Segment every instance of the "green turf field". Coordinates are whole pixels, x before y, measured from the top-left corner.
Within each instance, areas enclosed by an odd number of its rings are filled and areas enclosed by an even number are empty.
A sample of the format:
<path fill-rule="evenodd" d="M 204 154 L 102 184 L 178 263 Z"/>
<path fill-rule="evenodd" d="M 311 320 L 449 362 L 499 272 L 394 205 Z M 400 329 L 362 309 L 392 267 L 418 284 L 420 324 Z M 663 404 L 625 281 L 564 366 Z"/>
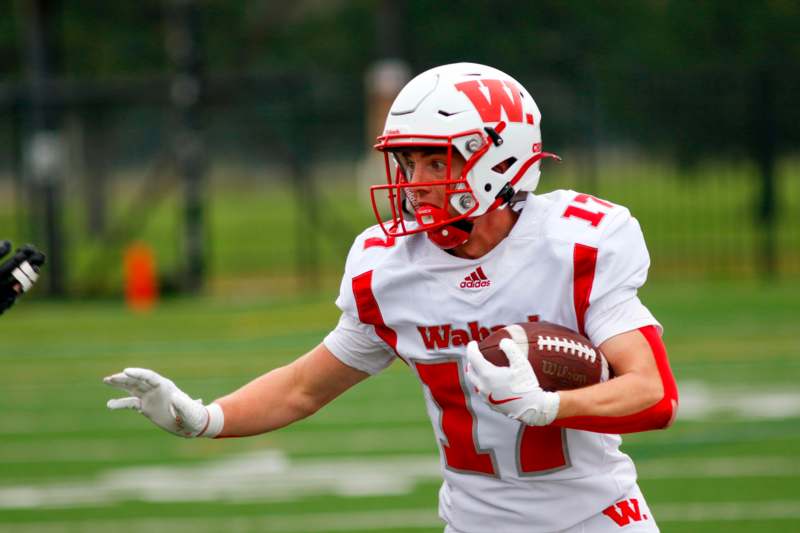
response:
<path fill-rule="evenodd" d="M 133 412 L 108 412 L 104 401 L 118 393 L 100 383 L 101 377 L 127 366 L 148 366 L 168 375 L 191 394 L 210 400 L 315 345 L 338 318 L 331 296 L 287 300 L 252 293 L 247 298 L 221 297 L 165 301 L 152 315 L 131 315 L 116 301 L 68 303 L 25 301 L 0 319 L 0 368 L 4 380 L 0 400 L 0 532 L 227 532 L 442 531 L 435 513 L 439 461 L 418 385 L 403 364 L 396 364 L 382 374 L 359 385 L 311 419 L 276 433 L 248 439 L 187 441 L 167 435 Z M 681 417 L 670 431 L 627 436 L 623 448 L 637 460 L 643 489 L 664 531 L 800 531 L 800 344 L 797 325 L 800 286 L 785 285 L 730 284 L 650 285 L 642 295 L 666 326 L 666 339 L 683 398 Z"/>

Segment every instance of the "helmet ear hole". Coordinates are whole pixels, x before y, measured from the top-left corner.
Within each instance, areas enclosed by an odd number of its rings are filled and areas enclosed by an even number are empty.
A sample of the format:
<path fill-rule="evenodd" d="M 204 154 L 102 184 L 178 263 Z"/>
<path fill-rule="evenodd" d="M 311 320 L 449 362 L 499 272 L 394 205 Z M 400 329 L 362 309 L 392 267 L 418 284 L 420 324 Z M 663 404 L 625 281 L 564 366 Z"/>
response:
<path fill-rule="evenodd" d="M 512 166 L 517 162 L 517 158 L 512 156 L 501 162 L 492 167 L 493 171 L 499 174 L 503 174 Z"/>

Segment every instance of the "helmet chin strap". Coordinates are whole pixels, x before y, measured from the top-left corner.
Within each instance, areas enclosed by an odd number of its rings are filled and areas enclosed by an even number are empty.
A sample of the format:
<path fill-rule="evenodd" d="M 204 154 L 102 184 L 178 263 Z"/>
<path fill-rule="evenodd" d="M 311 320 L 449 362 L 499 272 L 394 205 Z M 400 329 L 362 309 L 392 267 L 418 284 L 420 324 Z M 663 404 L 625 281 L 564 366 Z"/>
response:
<path fill-rule="evenodd" d="M 473 223 L 466 220 L 459 220 L 452 223 L 426 232 L 429 239 L 440 248 L 445 250 L 449 250 L 463 244 L 468 240 L 473 227 Z M 417 221 L 420 225 L 430 225 L 450 218 L 449 213 L 444 209 L 428 205 L 424 205 L 417 208 L 414 214 Z"/>

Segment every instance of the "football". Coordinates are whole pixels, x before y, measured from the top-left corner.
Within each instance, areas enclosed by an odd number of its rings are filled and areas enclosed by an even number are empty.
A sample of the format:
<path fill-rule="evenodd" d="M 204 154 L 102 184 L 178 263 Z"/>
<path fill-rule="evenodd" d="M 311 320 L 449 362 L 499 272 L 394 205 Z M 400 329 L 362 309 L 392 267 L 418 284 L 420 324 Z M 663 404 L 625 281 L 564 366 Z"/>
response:
<path fill-rule="evenodd" d="M 508 366 L 508 359 L 498 345 L 503 338 L 511 338 L 526 354 L 543 390 L 551 391 L 575 389 L 606 381 L 609 377 L 609 368 L 606 360 L 601 351 L 586 337 L 568 328 L 548 322 L 528 322 L 505 327 L 494 332 L 479 343 L 479 348 L 485 359 L 497 366 Z"/>

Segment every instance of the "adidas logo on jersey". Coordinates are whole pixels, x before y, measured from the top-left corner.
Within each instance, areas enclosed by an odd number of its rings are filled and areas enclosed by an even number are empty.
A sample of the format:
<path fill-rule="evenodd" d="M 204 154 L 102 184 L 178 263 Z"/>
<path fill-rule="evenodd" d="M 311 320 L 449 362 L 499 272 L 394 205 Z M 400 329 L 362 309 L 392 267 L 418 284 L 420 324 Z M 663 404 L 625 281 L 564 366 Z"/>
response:
<path fill-rule="evenodd" d="M 476 289 L 490 286 L 491 282 L 482 270 L 482 267 L 478 267 L 477 269 L 463 279 L 459 286 L 463 289 L 468 288 L 472 288 Z"/>

